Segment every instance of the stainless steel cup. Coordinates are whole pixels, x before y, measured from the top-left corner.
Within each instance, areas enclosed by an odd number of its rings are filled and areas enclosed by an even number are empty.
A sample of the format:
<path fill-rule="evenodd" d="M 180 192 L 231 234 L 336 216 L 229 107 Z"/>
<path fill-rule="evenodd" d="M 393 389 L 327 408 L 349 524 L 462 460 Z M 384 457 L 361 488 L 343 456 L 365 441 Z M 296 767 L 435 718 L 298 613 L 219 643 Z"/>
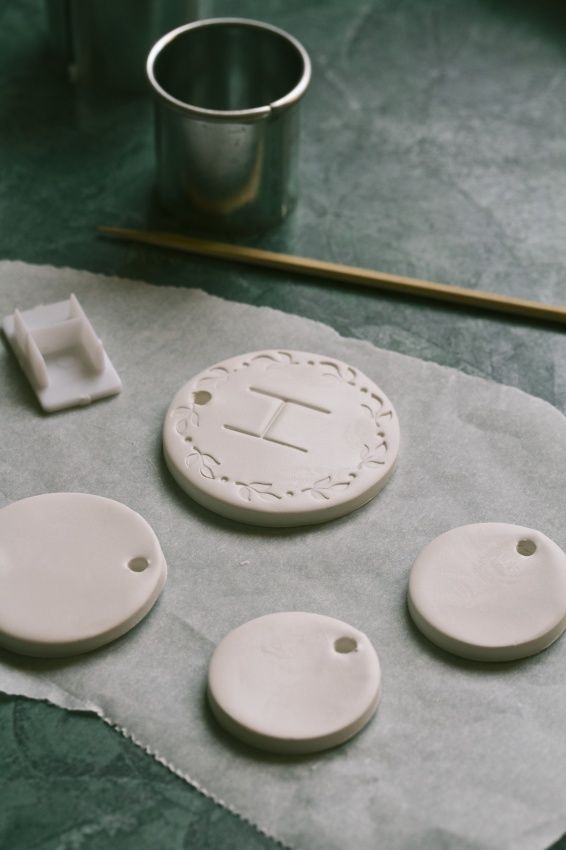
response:
<path fill-rule="evenodd" d="M 283 31 L 264 23 L 240 18 L 218 18 L 201 21 L 177 28 L 160 39 L 150 52 L 147 63 L 147 74 L 156 97 L 156 128 L 158 187 L 163 204 L 190 226 L 226 233 L 242 234 L 259 232 L 279 222 L 293 206 L 297 192 L 296 173 L 299 125 L 299 104 L 309 85 L 311 66 L 308 54 L 299 42 Z"/>
<path fill-rule="evenodd" d="M 77 83 L 85 86 L 123 91 L 147 91 L 145 68 L 147 53 L 156 40 L 173 28 L 197 19 L 201 10 L 202 0 L 46 0 L 48 19 L 52 43 L 56 45 L 59 53 L 72 63 L 73 77 Z"/>

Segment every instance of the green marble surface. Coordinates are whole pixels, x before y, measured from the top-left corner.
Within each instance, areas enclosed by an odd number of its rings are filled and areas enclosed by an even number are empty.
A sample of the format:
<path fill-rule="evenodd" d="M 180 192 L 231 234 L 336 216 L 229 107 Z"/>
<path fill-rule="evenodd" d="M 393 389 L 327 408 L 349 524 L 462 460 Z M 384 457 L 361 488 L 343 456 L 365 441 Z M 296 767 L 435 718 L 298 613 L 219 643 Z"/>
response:
<path fill-rule="evenodd" d="M 566 297 L 566 16 L 560 3 L 503 0 L 243 0 L 237 5 L 216 0 L 212 12 L 256 17 L 283 26 L 302 40 L 313 57 L 314 79 L 304 107 L 301 170 L 302 197 L 294 215 L 279 229 L 252 242 L 264 247 L 564 304 Z M 566 341 L 559 328 L 300 279 L 99 239 L 93 229 L 99 224 L 177 228 L 159 207 L 153 193 L 152 109 L 146 98 L 76 93 L 48 52 L 43 7 L 37 0 L 0 1 L 0 257 L 75 267 L 181 286 L 195 286 L 235 300 L 268 305 L 324 321 L 344 334 L 522 388 L 566 410 Z M 89 715 L 72 715 L 45 704 L 9 697 L 0 700 L 0 847 L 4 850 L 125 850 L 266 848 L 277 846 L 239 819 L 211 803 L 101 721 Z"/>

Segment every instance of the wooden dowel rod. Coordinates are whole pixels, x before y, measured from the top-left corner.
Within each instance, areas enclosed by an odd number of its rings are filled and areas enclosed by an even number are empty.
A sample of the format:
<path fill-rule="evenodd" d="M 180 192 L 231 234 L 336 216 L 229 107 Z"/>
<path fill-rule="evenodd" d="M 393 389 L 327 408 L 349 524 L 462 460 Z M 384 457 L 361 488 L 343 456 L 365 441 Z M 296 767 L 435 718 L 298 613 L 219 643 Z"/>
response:
<path fill-rule="evenodd" d="M 434 299 L 446 302 L 557 323 L 566 324 L 566 307 L 552 305 L 484 291 L 480 291 L 367 269 L 347 266 L 325 261 L 289 255 L 256 248 L 167 233 L 102 226 L 97 229 L 102 234 L 120 239 L 142 243 L 220 259 L 266 267 L 343 283 L 349 283 L 376 288 L 384 291 Z"/>

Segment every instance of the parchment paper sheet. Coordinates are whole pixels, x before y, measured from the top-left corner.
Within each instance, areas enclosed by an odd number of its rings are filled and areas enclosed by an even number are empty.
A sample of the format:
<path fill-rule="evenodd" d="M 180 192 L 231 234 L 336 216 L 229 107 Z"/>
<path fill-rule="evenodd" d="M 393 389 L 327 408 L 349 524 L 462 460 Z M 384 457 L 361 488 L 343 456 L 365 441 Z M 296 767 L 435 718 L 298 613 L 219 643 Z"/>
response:
<path fill-rule="evenodd" d="M 0 315 L 77 294 L 123 380 L 121 397 L 48 417 L 41 414 L 12 354 L 0 346 L 0 483 L 3 504 L 38 493 L 65 490 L 92 492 L 119 500 L 141 513 L 156 530 L 169 565 L 169 581 L 153 613 L 125 638 L 88 656 L 60 661 L 31 661 L 4 653 L 0 662 L 0 687 L 6 691 L 46 699 L 70 708 L 87 707 L 101 714 L 201 788 L 288 845 L 305 850 L 406 850 L 410 848 L 481 848 L 529 850 L 546 847 L 566 829 L 566 638 L 535 659 L 496 666 L 461 662 L 434 648 L 413 629 L 404 610 L 407 575 L 419 549 L 437 534 L 460 524 L 492 520 L 535 526 L 565 547 L 564 502 L 566 478 L 566 420 L 554 407 L 520 392 L 339 336 L 328 327 L 271 310 L 222 301 L 193 290 L 162 288 L 74 271 L 0 263 Z M 339 521 L 309 529 L 274 531 L 245 528 L 221 519 L 194 505 L 169 477 L 161 457 L 161 421 L 175 391 L 195 372 L 228 356 L 266 347 L 312 350 L 343 359 L 371 376 L 393 400 L 401 419 L 402 449 L 398 469 L 384 491 L 363 509 Z M 206 710 L 204 693 L 207 664 L 216 643 L 233 627 L 267 612 L 292 609 L 315 611 L 342 619 L 366 632 L 379 652 L 383 670 L 383 700 L 375 719 L 348 745 L 313 758 L 265 757 L 221 734 Z"/>

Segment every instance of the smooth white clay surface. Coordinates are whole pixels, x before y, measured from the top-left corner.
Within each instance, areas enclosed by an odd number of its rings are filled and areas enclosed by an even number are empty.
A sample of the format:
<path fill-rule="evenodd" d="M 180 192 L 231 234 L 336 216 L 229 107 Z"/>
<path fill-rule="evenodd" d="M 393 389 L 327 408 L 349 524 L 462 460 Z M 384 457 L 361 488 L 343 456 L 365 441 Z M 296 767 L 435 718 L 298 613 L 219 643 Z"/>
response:
<path fill-rule="evenodd" d="M 216 648 L 209 667 L 208 692 L 211 708 L 219 723 L 230 733 L 247 743 L 267 751 L 292 754 L 315 752 L 339 745 L 349 739 L 365 726 L 375 712 L 380 698 L 380 666 L 376 652 L 366 636 L 345 623 L 329 617 L 310 613 L 286 612 L 267 615 L 251 621 L 230 632 Z"/>
<path fill-rule="evenodd" d="M 556 544 L 539 531 L 511 524 L 485 523 L 459 527 L 440 535 L 421 551 L 411 571 L 408 598 L 410 614 L 419 630 L 441 648 L 465 658 L 483 661 L 506 661 L 531 656 L 546 648 L 560 636 L 566 626 L 566 555 Z"/>
<path fill-rule="evenodd" d="M 155 603 L 165 583 L 167 568 L 157 537 L 146 521 L 125 505 L 103 497 L 76 493 L 57 493 L 31 497 L 11 504 L 0 511 L 0 645 L 22 654 L 47 657 L 72 655 L 89 651 L 122 635 L 139 622 Z"/>
<path fill-rule="evenodd" d="M 339 517 L 365 504 L 380 491 L 393 471 L 399 448 L 399 427 L 396 414 L 388 398 L 369 378 L 343 362 L 311 353 L 272 350 L 250 353 L 216 364 L 192 378 L 175 396 L 167 414 L 164 427 L 164 455 L 172 475 L 191 497 L 211 510 L 237 521 L 269 526 L 289 526 L 316 523 Z"/>

